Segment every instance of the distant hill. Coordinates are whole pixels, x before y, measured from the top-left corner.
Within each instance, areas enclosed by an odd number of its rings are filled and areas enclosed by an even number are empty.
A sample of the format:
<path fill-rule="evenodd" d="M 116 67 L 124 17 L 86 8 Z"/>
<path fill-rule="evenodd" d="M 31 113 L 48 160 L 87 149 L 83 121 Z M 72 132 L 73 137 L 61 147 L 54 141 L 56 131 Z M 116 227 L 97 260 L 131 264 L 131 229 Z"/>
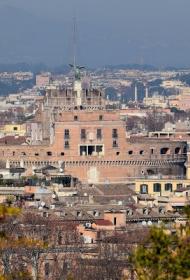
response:
<path fill-rule="evenodd" d="M 26 71 L 30 71 L 35 74 L 37 74 L 41 72 L 51 72 L 55 74 L 63 74 L 68 73 L 69 70 L 70 72 L 70 69 L 68 65 L 49 66 L 45 64 L 41 63 L 31 64 L 27 63 L 23 63 L 3 64 L 0 63 L 0 72 L 9 72 Z"/>
<path fill-rule="evenodd" d="M 148 65 L 144 64 L 146 65 L 134 64 L 121 64 L 117 65 L 108 65 L 104 67 L 107 69 L 114 69 L 112 70 L 119 69 L 123 70 L 127 69 L 125 70 L 129 69 L 129 70 L 131 69 L 140 70 L 144 71 L 142 70 L 153 71 L 158 70 L 157 68 L 151 65 Z"/>

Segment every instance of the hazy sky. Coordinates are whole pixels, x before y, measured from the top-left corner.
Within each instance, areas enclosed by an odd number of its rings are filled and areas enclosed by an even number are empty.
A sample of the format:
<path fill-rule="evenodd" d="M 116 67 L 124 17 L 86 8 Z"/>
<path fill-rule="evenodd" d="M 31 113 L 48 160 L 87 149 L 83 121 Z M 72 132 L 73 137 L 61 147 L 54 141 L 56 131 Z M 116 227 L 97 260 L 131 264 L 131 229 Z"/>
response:
<path fill-rule="evenodd" d="M 190 26 L 190 0 L 0 0 L 0 32 L 1 36 L 0 45 L 0 62 L 22 61 L 31 62 L 42 62 L 52 64 L 66 64 L 72 60 L 72 23 L 74 14 L 76 14 L 77 19 L 78 55 L 77 53 L 79 63 L 84 65 L 95 66 L 111 64 L 117 64 L 140 63 L 164 66 L 190 66 L 190 34 L 189 30 Z"/>

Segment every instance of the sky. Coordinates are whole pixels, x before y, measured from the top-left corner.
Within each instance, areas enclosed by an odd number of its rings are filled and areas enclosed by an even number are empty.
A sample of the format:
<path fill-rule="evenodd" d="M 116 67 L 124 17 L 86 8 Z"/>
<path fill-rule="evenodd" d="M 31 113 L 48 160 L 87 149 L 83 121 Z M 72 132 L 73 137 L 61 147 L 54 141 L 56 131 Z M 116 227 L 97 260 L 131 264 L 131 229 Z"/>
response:
<path fill-rule="evenodd" d="M 186 67 L 190 67 L 190 34 L 189 30 L 190 24 L 190 0 L 31 0 L 0 0 L 0 62 L 7 63 L 24 62 L 35 63 L 42 62 L 50 65 L 67 64 L 72 62 L 73 52 L 73 17 L 76 16 L 77 26 L 77 60 L 79 64 L 91 67 L 101 67 L 107 65 L 130 64 L 148 64 L 163 67 L 169 66 Z"/>

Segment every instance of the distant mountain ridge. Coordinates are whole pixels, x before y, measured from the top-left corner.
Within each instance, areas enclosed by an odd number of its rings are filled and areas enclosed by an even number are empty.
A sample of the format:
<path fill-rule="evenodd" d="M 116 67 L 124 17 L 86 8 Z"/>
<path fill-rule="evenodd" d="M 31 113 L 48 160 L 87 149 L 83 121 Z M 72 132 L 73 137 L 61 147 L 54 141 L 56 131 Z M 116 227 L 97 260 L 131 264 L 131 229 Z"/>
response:
<path fill-rule="evenodd" d="M 17 72 L 22 71 L 26 72 L 31 71 L 32 73 L 37 74 L 41 72 L 51 72 L 55 74 L 63 74 L 68 73 L 69 70 L 70 72 L 70 67 L 67 65 L 49 66 L 43 63 L 25 63 L 1 64 L 0 62 L 0 72 Z"/>
<path fill-rule="evenodd" d="M 154 71 L 158 69 L 157 67 L 150 65 L 143 64 L 145 65 L 139 64 L 120 64 L 118 65 L 109 65 L 105 66 L 105 68 L 112 69 L 123 69 L 121 70 L 130 69 L 140 70 L 144 71 L 142 70 Z"/>

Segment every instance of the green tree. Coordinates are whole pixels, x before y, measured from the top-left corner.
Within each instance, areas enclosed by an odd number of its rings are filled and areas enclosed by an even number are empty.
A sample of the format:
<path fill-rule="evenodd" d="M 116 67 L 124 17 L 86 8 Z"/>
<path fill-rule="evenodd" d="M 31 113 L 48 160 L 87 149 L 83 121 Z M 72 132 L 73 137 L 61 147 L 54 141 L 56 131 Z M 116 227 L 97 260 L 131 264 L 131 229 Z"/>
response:
<path fill-rule="evenodd" d="M 189 221 L 190 217 L 190 209 L 188 206 L 185 211 L 187 217 L 187 221 L 184 227 L 177 230 L 175 235 L 171 234 L 170 232 L 163 228 L 153 227 L 150 231 L 149 237 L 148 238 L 143 245 L 137 247 L 133 253 L 131 260 L 135 271 L 137 275 L 137 279 L 142 280 L 175 280 L 190 279 L 190 225 Z"/>
<path fill-rule="evenodd" d="M 146 243 L 142 246 L 137 247 L 133 255 L 132 260 L 139 280 L 156 280 L 175 279 L 173 273 L 174 275 L 173 266 L 175 261 L 175 257 L 173 253 L 173 238 L 166 233 L 165 233 L 163 229 L 155 227 L 151 229 L 149 237 Z"/>

